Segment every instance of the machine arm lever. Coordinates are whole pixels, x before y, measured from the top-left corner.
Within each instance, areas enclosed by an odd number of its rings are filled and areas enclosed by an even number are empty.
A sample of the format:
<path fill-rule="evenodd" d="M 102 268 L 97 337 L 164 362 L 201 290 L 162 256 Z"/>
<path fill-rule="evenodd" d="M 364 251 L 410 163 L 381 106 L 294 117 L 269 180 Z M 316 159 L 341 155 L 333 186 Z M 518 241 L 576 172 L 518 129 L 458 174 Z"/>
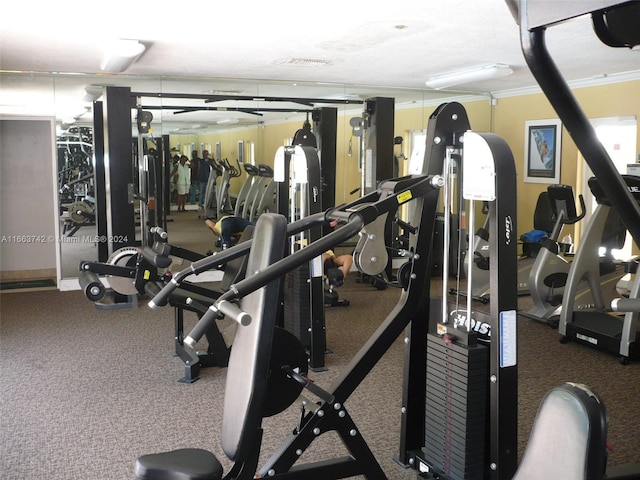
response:
<path fill-rule="evenodd" d="M 225 300 L 221 297 L 218 301 L 211 305 L 205 313 L 200 319 L 184 340 L 184 343 L 194 349 L 197 343 L 211 327 L 217 318 L 225 316 L 235 321 L 242 326 L 249 326 L 252 320 L 250 315 L 242 310 L 237 304 Z"/>
<path fill-rule="evenodd" d="M 611 301 L 611 307 L 614 312 L 640 312 L 640 298 L 616 298 Z"/>

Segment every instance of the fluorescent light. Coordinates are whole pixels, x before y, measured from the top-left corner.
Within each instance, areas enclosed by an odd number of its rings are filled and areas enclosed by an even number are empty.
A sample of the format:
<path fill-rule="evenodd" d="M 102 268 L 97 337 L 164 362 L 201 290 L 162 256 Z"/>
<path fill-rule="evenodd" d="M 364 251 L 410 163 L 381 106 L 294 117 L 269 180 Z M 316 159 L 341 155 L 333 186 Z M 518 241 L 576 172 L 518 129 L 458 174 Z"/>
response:
<path fill-rule="evenodd" d="M 142 55 L 145 50 L 145 46 L 136 40 L 119 40 L 109 45 L 106 50 L 100 66 L 101 71 L 112 73 L 122 73 Z"/>
<path fill-rule="evenodd" d="M 427 86 L 434 89 L 440 89 L 456 85 L 497 78 L 509 75 L 514 73 L 510 66 L 502 64 L 491 64 L 469 69 L 440 75 L 430 78 L 426 83 Z"/>

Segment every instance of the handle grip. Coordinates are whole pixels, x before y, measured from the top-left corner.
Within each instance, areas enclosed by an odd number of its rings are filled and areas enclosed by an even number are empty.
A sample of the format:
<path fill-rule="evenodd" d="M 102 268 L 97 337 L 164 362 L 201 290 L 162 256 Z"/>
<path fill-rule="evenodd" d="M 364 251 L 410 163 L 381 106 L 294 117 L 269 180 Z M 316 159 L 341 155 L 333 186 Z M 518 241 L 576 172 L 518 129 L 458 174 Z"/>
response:
<path fill-rule="evenodd" d="M 221 300 L 215 304 L 218 310 L 223 314 L 236 322 L 242 326 L 247 326 L 251 324 L 252 318 L 248 313 L 241 310 L 239 306 L 226 300 Z"/>
<path fill-rule="evenodd" d="M 612 310 L 616 312 L 636 312 L 640 311 L 640 298 L 616 298 L 612 300 L 611 305 Z"/>
<path fill-rule="evenodd" d="M 237 305 L 226 300 L 222 300 L 212 304 L 185 338 L 183 342 L 193 349 L 197 343 L 213 325 L 216 319 L 222 314 L 235 321 L 242 326 L 249 326 L 252 320 L 250 315 L 240 309 Z"/>
<path fill-rule="evenodd" d="M 170 282 L 165 285 L 160 292 L 156 294 L 152 300 L 148 304 L 150 308 L 154 308 L 164 306 L 166 305 L 170 296 L 175 290 L 179 285 L 175 278 L 172 278 Z"/>
<path fill-rule="evenodd" d="M 169 237 L 167 233 L 162 227 L 156 226 L 150 229 L 150 233 L 157 235 L 160 239 L 165 240 Z"/>

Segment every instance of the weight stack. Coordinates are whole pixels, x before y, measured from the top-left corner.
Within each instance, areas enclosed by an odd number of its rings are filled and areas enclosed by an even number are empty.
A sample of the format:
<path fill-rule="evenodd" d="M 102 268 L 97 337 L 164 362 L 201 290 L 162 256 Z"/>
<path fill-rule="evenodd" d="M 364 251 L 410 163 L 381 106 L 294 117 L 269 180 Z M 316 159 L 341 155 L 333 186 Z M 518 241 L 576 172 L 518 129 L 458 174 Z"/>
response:
<path fill-rule="evenodd" d="M 309 348 L 311 343 L 311 337 L 310 333 L 311 323 L 311 291 L 309 282 L 310 276 L 309 263 L 305 263 L 296 269 L 286 275 L 285 281 L 283 298 L 284 304 L 284 328 L 295 335 L 300 341 L 305 348 Z"/>
<path fill-rule="evenodd" d="M 431 468 L 443 478 L 454 480 L 482 480 L 486 471 L 486 454 L 485 450 L 488 412 L 488 348 L 482 345 L 470 346 L 447 342 L 444 338 L 429 333 L 427 341 L 427 355 L 425 435 L 424 458 Z"/>

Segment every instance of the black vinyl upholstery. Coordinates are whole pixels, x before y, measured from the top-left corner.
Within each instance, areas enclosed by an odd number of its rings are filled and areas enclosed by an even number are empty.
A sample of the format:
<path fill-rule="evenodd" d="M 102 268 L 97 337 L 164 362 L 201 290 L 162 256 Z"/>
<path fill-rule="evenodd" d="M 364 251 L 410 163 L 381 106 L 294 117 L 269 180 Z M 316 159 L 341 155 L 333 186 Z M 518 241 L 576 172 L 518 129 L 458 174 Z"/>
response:
<path fill-rule="evenodd" d="M 152 480 L 217 480 L 222 478 L 223 470 L 222 466 L 212 453 L 201 449 L 187 448 L 140 457 L 136 463 L 135 472 L 137 478 Z"/>
<path fill-rule="evenodd" d="M 519 467 L 513 480 L 530 480 L 551 479 L 574 480 L 592 480 L 604 478 L 606 462 L 607 413 L 604 404 L 597 394 L 584 385 L 570 383 L 566 383 L 550 390 L 543 399 L 536 415 L 529 440 Z"/>
<path fill-rule="evenodd" d="M 222 446 L 229 459 L 241 463 L 248 459 L 249 469 L 254 468 L 253 464 L 257 459 L 261 434 L 261 422 L 264 415 L 264 407 L 273 336 L 279 304 L 280 279 L 276 279 L 265 286 L 243 297 L 240 301 L 240 309 L 250 315 L 253 321 L 247 326 L 238 326 L 228 365 L 222 425 Z M 201 449 L 182 449 L 173 451 L 142 456 L 138 458 L 135 469 L 136 477 L 142 480 L 221 480 L 223 473 L 222 466 L 212 453 Z M 287 234 L 287 222 L 285 216 L 266 213 L 260 216 L 255 228 L 253 241 L 247 262 L 247 278 L 264 269 L 284 257 Z"/>
<path fill-rule="evenodd" d="M 244 455 L 252 453 L 247 451 L 260 427 L 263 414 L 262 410 L 267 383 L 273 332 L 275 326 L 279 303 L 280 279 L 276 279 L 264 287 L 242 298 L 241 306 L 253 319 L 250 325 L 237 329 L 230 357 L 227 373 L 222 428 L 222 446 L 227 456 L 233 461 L 241 461 Z M 287 238 L 286 230 L 287 222 L 284 216 L 269 213 L 259 216 L 247 265 L 247 278 L 258 271 L 263 270 L 283 257 Z"/>
<path fill-rule="evenodd" d="M 552 203 L 546 190 L 539 195 L 534 212 L 534 229 L 545 231 L 550 235 L 554 228 L 555 220 Z"/>

